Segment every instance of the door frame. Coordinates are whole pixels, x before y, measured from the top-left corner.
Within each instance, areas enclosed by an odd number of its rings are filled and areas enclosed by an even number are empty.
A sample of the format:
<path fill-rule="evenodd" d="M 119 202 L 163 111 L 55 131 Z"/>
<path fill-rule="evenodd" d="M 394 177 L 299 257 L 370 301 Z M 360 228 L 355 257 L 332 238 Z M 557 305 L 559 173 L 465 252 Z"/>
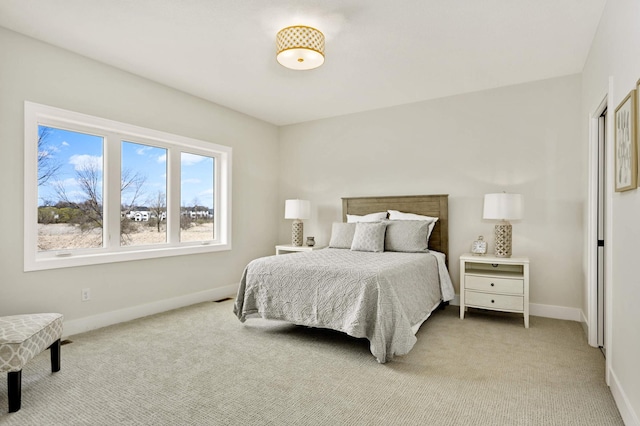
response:
<path fill-rule="evenodd" d="M 604 96 L 596 109 L 589 116 L 589 147 L 588 180 L 587 233 L 586 245 L 587 249 L 587 316 L 586 320 L 588 341 L 589 345 L 597 347 L 598 318 L 597 314 L 598 302 L 597 262 L 598 194 L 598 163 L 599 119 L 606 108 L 605 151 L 605 178 L 604 217 L 605 242 L 604 259 L 605 300 L 605 346 L 607 355 L 606 360 L 605 380 L 608 385 L 611 359 L 613 350 L 611 341 L 612 327 L 611 315 L 612 285 L 612 249 L 613 244 L 612 231 L 612 192 L 610 182 L 613 182 L 613 143 L 614 137 L 613 132 L 612 95 L 612 80 L 610 77 L 608 93 Z"/>

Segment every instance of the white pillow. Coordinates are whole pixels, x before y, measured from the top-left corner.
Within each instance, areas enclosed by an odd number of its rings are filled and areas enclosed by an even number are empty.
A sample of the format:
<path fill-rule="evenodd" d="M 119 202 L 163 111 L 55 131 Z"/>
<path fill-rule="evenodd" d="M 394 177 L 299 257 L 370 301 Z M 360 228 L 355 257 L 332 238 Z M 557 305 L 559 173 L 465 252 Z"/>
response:
<path fill-rule="evenodd" d="M 436 223 L 439 218 L 435 217 L 425 216 L 427 215 L 421 215 L 410 213 L 406 213 L 395 210 L 389 210 L 389 220 L 428 220 L 433 222 L 429 225 L 429 229 L 427 238 L 429 238 L 434 228 Z"/>
<path fill-rule="evenodd" d="M 329 245 L 330 248 L 341 248 L 350 249 L 352 245 L 356 227 L 357 223 L 349 223 L 335 222 L 332 226 L 331 238 Z"/>
<path fill-rule="evenodd" d="M 382 222 L 372 222 L 368 223 L 364 222 L 356 223 L 356 227 L 351 250 L 354 251 L 379 252 L 383 252 L 384 250 L 385 237 L 386 223 Z"/>
<path fill-rule="evenodd" d="M 376 222 L 382 219 L 387 219 L 387 212 L 376 212 L 378 213 L 373 213 L 361 216 L 359 215 L 353 215 L 347 214 L 347 223 L 366 222 Z"/>
<path fill-rule="evenodd" d="M 428 252 L 428 239 L 429 227 L 432 221 L 418 220 L 396 220 L 394 221 L 386 221 L 387 225 L 385 236 L 385 251 L 406 252 Z"/>

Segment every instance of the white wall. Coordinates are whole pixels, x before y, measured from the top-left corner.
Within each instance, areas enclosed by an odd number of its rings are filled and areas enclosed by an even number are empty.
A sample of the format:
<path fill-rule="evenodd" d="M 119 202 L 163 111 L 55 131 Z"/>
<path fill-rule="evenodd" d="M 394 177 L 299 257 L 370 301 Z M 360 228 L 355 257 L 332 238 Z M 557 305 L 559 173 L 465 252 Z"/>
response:
<path fill-rule="evenodd" d="M 318 244 L 328 244 L 332 221 L 341 221 L 341 197 L 350 196 L 431 194 L 440 193 L 450 194 L 450 269 L 457 289 L 458 283 L 457 259 L 480 234 L 485 235 L 492 251 L 494 222 L 482 220 L 483 194 L 490 192 L 518 192 L 525 195 L 525 219 L 513 224 L 513 254 L 531 257 L 531 303 L 572 308 L 570 312 L 580 314 L 584 277 L 582 270 L 582 216 L 585 200 L 582 181 L 585 167 L 582 153 L 587 151 L 580 138 L 580 75 L 565 77 L 327 119 L 280 128 L 280 186 L 281 212 L 286 198 L 304 198 L 312 201 L 312 219 L 305 221 L 305 235 L 314 235 Z M 290 222 L 280 218 L 280 242 L 290 241 Z"/>
<path fill-rule="evenodd" d="M 0 28 L 0 179 L 0 315 L 42 311 L 59 311 L 80 330 L 79 321 L 101 326 L 112 317 L 123 320 L 139 312 L 147 313 L 228 293 L 230 286 L 238 283 L 244 266 L 251 259 L 272 253 L 276 238 L 280 203 L 277 203 L 277 128 L 272 125 L 88 59 Z M 23 227 L 31 225 L 23 223 L 23 107 L 26 100 L 225 145 L 233 147 L 233 228 L 232 251 L 36 272 L 23 273 Z M 91 287 L 92 301 L 80 302 L 80 294 L 82 287 Z"/>
<path fill-rule="evenodd" d="M 611 286 L 611 334 L 607 348 L 610 386 L 627 425 L 640 425 L 640 369 L 638 365 L 640 358 L 640 322 L 638 314 L 640 307 L 640 277 L 638 270 L 640 231 L 640 189 L 620 193 L 610 192 L 612 207 L 612 235 L 607 236 L 607 246 L 612 257 L 611 282 L 606 283 Z M 583 72 L 582 105 L 582 117 L 583 141 L 588 141 L 588 115 L 594 112 L 607 92 L 610 100 L 608 111 L 611 123 L 613 118 L 611 114 L 623 98 L 635 87 L 640 75 L 640 27 L 637 20 L 640 15 L 640 3 L 636 0 L 618 0 L 607 2 Z M 613 91 L 609 92 L 610 77 Z"/>
<path fill-rule="evenodd" d="M 233 287 L 247 261 L 273 252 L 273 243 L 290 241 L 290 221 L 282 220 L 284 199 L 295 197 L 311 199 L 313 218 L 305 222 L 305 235 L 315 235 L 319 245 L 328 243 L 331 222 L 341 220 L 341 197 L 348 196 L 450 193 L 450 252 L 453 281 L 459 282 L 455 260 L 480 233 L 491 242 L 493 223 L 481 220 L 482 194 L 495 191 L 521 192 L 525 195 L 526 217 L 514 225 L 514 255 L 528 255 L 532 263 L 531 303 L 584 309 L 585 277 L 583 271 L 588 127 L 587 118 L 607 92 L 609 77 L 613 76 L 612 110 L 640 78 L 640 2 L 633 0 L 608 1 L 582 77 L 576 75 L 295 125 L 280 128 L 65 51 L 0 28 L 0 219 L 0 315 L 39 311 L 60 311 L 71 321 L 99 324 L 124 311 L 132 315 L 138 312 L 193 301 Z M 27 273 L 23 273 L 23 102 L 27 100 L 231 146 L 234 150 L 233 179 L 233 251 Z M 613 214 L 612 257 L 612 332 L 608 363 L 612 378 L 612 391 L 628 424 L 639 424 L 640 402 L 640 338 L 637 311 L 640 304 L 640 281 L 635 266 L 638 258 L 640 191 L 612 195 Z M 80 288 L 92 288 L 92 301 L 80 303 Z"/>

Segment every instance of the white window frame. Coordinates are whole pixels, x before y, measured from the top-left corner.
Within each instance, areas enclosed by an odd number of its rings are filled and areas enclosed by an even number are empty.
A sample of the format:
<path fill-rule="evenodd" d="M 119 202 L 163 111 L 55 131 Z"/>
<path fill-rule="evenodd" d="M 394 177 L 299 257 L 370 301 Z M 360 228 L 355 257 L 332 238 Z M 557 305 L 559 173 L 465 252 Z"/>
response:
<path fill-rule="evenodd" d="M 208 142 L 44 105 L 25 101 L 24 220 L 24 271 L 32 271 L 164 257 L 231 250 L 231 188 L 232 148 Z M 103 199 L 104 216 L 103 233 L 103 244 L 102 248 L 38 251 L 37 211 L 38 207 L 38 147 L 37 147 L 39 125 L 104 136 Z M 167 149 L 167 242 L 162 244 L 130 246 L 120 246 L 120 219 L 121 141 L 145 144 Z M 208 241 L 180 242 L 181 173 L 180 164 L 182 152 L 215 158 L 214 193 L 214 239 Z"/>

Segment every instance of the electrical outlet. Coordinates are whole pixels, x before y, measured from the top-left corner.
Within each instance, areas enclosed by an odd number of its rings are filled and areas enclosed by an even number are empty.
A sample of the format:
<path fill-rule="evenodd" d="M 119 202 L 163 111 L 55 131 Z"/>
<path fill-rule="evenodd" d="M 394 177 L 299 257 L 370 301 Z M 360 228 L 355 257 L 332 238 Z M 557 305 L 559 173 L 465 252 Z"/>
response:
<path fill-rule="evenodd" d="M 88 301 L 91 299 L 90 288 L 83 288 L 81 291 L 81 301 Z"/>

